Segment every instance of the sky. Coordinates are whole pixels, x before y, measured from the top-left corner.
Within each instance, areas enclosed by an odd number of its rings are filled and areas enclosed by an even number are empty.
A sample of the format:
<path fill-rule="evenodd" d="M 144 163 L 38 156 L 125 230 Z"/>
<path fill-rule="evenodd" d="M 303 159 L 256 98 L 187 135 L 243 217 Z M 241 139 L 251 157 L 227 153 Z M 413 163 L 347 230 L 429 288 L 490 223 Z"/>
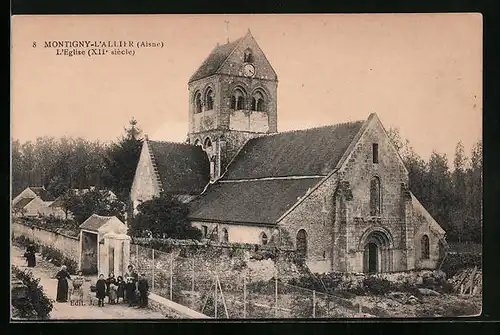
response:
<path fill-rule="evenodd" d="M 427 159 L 434 150 L 453 158 L 457 141 L 462 141 L 468 155 L 473 144 L 482 137 L 482 16 L 478 14 L 451 14 L 247 15 L 45 16 L 14 16 L 12 23 L 12 93 L 11 125 L 12 137 L 23 142 L 42 136 L 68 136 L 105 141 L 116 141 L 132 116 L 137 120 L 142 131 L 154 140 L 185 141 L 188 128 L 188 80 L 216 45 L 243 36 L 249 28 L 278 75 L 278 131 L 284 131 L 365 119 L 374 111 L 387 129 L 397 127 L 419 155 Z M 45 41 L 61 41 L 66 40 L 115 40 L 163 42 L 163 48 L 137 48 L 134 56 L 70 57 L 56 55 L 56 48 L 44 48 Z"/>

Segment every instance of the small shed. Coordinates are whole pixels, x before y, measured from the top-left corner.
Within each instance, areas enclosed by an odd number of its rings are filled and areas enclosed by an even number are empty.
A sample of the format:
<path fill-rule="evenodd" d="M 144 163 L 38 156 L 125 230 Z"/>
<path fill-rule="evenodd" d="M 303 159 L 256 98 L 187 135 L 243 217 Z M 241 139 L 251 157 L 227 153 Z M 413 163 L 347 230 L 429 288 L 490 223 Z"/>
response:
<path fill-rule="evenodd" d="M 129 249 L 129 244 L 130 238 L 126 235 L 128 227 L 115 216 L 102 216 L 93 214 L 79 226 L 80 230 L 80 249 L 79 266 L 80 270 L 86 274 L 93 274 L 106 272 L 104 276 L 107 276 L 109 271 L 114 271 L 116 260 L 119 260 L 120 264 L 119 268 L 122 268 L 124 249 Z M 109 243 L 110 239 L 117 239 L 123 242 L 125 241 L 129 243 L 121 243 L 117 251 L 114 243 Z"/>

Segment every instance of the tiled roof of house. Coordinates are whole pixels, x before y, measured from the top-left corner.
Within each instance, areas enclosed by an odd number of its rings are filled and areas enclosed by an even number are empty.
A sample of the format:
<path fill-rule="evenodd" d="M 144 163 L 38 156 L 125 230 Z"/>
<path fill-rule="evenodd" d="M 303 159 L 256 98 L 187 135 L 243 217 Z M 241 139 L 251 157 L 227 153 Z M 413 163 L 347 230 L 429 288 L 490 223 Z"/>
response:
<path fill-rule="evenodd" d="M 23 208 L 33 200 L 35 198 L 23 198 L 18 201 L 18 202 L 13 205 L 13 209 L 21 209 Z"/>
<path fill-rule="evenodd" d="M 153 141 L 147 141 L 164 191 L 168 193 L 179 194 L 200 194 L 208 183 L 210 179 L 210 168 L 207 154 L 198 146 L 180 143 Z"/>
<path fill-rule="evenodd" d="M 265 180 L 238 182 L 221 182 L 210 185 L 204 194 L 190 203 L 190 212 L 189 216 L 191 220 L 212 220 L 230 222 L 253 223 L 274 223 L 292 206 L 298 201 L 299 197 L 303 197 L 307 191 L 319 182 L 323 178 L 309 178 L 307 179 Z"/>
<path fill-rule="evenodd" d="M 30 187 L 31 190 L 36 194 L 44 201 L 52 201 L 56 200 L 54 198 L 45 188 L 41 187 Z"/>
<path fill-rule="evenodd" d="M 50 204 L 50 207 L 55 208 L 63 208 L 64 206 L 64 197 L 68 194 L 64 194 L 55 199 L 55 201 Z M 77 196 L 82 195 L 90 191 L 95 189 L 95 187 L 90 187 L 92 188 L 82 189 L 71 189 L 67 192 Z M 115 194 L 112 191 L 108 190 L 100 190 L 101 194 L 106 194 L 108 195 L 108 199 L 115 199 L 117 198 Z"/>
<path fill-rule="evenodd" d="M 300 176 L 325 175 L 333 170 L 363 124 L 363 121 L 354 122 L 280 133 L 255 138 L 248 141 L 229 166 L 223 179 L 245 179 L 269 177 Z"/>
<path fill-rule="evenodd" d="M 100 227 L 101 227 L 114 217 L 112 216 L 100 216 L 96 214 L 94 214 L 91 216 L 80 225 L 79 228 L 97 232 Z"/>
<path fill-rule="evenodd" d="M 189 84 L 193 81 L 207 77 L 212 75 L 216 73 L 219 68 L 237 46 L 239 42 L 244 38 L 242 37 L 232 42 L 220 45 L 213 49 L 213 50 L 189 80 Z"/>

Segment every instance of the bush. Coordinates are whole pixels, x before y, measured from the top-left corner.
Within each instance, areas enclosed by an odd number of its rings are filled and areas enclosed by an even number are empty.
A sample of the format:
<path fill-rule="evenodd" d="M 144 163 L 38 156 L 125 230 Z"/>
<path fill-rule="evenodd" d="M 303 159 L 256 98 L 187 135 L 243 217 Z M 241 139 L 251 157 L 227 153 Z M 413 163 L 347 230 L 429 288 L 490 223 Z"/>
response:
<path fill-rule="evenodd" d="M 60 251 L 56 249 L 49 246 L 42 246 L 41 251 L 42 256 L 51 261 L 55 266 L 59 266 L 66 265 L 67 269 L 70 274 L 76 274 L 78 267 L 77 262 L 72 259 L 67 257 Z"/>
<path fill-rule="evenodd" d="M 443 263 L 441 270 L 446 273 L 447 278 L 451 278 L 462 269 L 476 266 L 481 269 L 482 265 L 482 259 L 481 254 L 467 253 L 460 253 L 456 254 L 448 254 Z"/>
<path fill-rule="evenodd" d="M 24 301 L 13 301 L 13 306 L 17 311 L 17 316 L 23 318 L 33 318 L 48 319 L 53 307 L 52 302 L 46 295 L 43 290 L 43 287 L 39 285 L 40 279 L 33 276 L 32 272 L 28 270 L 24 271 L 13 265 L 12 272 L 15 277 L 23 282 L 23 284 L 27 286 L 28 290 L 28 298 Z"/>

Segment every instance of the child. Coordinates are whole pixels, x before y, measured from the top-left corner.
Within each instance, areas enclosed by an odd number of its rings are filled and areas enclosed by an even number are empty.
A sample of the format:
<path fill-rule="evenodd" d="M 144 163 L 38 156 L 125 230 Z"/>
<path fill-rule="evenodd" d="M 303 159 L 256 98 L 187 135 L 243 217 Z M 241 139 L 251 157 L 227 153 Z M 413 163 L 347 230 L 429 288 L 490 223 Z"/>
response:
<path fill-rule="evenodd" d="M 119 302 L 119 299 L 122 298 L 122 301 L 125 301 L 125 294 L 124 296 L 125 290 L 125 283 L 122 276 L 118 276 L 117 279 L 117 302 Z"/>
<path fill-rule="evenodd" d="M 104 299 L 106 295 L 106 281 L 103 274 L 100 274 L 96 284 L 96 296 L 98 300 L 98 306 L 104 307 Z"/>
<path fill-rule="evenodd" d="M 114 304 L 117 302 L 117 291 L 118 287 L 115 283 L 111 283 L 109 286 L 109 293 L 108 295 L 109 303 Z"/>
<path fill-rule="evenodd" d="M 106 280 L 106 294 L 108 297 L 108 302 L 111 302 L 110 292 L 110 288 L 111 284 L 116 285 L 116 279 L 113 272 L 110 272 L 107 279 Z"/>

